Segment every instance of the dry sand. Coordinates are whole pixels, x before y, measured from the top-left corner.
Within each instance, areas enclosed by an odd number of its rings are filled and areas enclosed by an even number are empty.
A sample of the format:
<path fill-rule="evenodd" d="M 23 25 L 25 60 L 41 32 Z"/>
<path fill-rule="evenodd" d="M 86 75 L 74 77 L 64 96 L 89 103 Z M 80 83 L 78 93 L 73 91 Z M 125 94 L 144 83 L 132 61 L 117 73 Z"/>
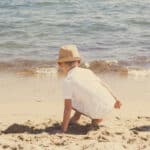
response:
<path fill-rule="evenodd" d="M 100 76 L 107 81 L 120 98 L 122 100 L 123 106 L 120 110 L 114 110 L 110 115 L 105 117 L 99 128 L 93 128 L 91 127 L 89 118 L 83 117 L 80 120 L 78 125 L 73 125 L 69 127 L 68 133 L 63 134 L 59 133 L 62 119 L 63 109 L 63 102 L 59 83 L 56 78 L 50 78 L 49 76 L 41 75 L 26 77 L 18 75 L 0 73 L 0 119 L 0 149 L 13 150 L 55 150 L 59 149 L 78 150 L 125 150 L 123 149 L 132 150 L 150 150 L 150 82 L 150 78 L 143 78 L 135 79 L 132 77 L 122 77 L 106 75 Z"/>

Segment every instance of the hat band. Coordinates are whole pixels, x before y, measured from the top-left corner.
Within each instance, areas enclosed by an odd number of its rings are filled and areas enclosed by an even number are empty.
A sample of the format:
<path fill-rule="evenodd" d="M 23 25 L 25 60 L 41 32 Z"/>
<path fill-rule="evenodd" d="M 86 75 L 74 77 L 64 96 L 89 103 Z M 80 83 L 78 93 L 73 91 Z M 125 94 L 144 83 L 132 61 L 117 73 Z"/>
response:
<path fill-rule="evenodd" d="M 79 57 L 72 57 L 74 58 L 70 57 L 71 58 L 68 57 L 66 58 L 60 58 L 56 61 L 59 62 L 68 62 L 81 60 L 81 58 Z"/>

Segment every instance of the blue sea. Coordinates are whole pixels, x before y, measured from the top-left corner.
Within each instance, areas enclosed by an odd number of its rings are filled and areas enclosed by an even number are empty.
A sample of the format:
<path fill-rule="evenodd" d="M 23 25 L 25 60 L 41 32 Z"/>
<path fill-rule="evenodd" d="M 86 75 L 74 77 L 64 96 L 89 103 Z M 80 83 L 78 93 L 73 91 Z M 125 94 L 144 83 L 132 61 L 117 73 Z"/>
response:
<path fill-rule="evenodd" d="M 150 68 L 150 0 L 85 0 L 87 1 L 79 0 L 0 0 L 0 62 L 6 61 L 23 60 L 50 61 L 54 61 L 57 57 L 59 48 L 63 45 L 70 44 L 76 44 L 84 61 L 102 60 L 113 61 L 121 61 L 128 65 L 139 66 L 146 68 Z"/>

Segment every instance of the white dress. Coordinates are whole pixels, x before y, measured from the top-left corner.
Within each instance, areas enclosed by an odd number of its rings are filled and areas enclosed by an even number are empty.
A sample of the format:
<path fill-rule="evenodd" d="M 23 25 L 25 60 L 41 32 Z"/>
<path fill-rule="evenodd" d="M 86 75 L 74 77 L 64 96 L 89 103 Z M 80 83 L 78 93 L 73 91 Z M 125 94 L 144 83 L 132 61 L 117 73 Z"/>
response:
<path fill-rule="evenodd" d="M 64 99 L 71 99 L 72 103 L 72 107 L 82 113 L 94 119 L 98 119 L 101 118 L 112 110 L 114 106 L 115 100 L 108 90 L 101 84 L 101 81 L 91 70 L 78 67 L 75 67 L 68 72 L 68 74 L 63 83 L 63 91 Z"/>

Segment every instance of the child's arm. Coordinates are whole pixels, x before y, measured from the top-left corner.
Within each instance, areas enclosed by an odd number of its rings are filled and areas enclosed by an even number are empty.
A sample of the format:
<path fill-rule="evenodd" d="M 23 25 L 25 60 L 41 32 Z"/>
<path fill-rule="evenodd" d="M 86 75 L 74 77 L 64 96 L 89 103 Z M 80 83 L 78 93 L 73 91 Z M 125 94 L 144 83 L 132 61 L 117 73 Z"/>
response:
<path fill-rule="evenodd" d="M 100 80 L 100 82 L 110 93 L 114 98 L 116 101 L 117 99 L 117 98 L 113 93 L 113 92 L 109 86 L 108 87 L 108 83 L 107 85 L 104 81 Z"/>
<path fill-rule="evenodd" d="M 116 101 L 114 105 L 114 108 L 120 108 L 122 104 L 121 103 L 117 97 L 115 96 L 110 88 L 106 83 L 101 80 L 100 79 L 101 84 L 107 89 L 114 98 Z"/>
<path fill-rule="evenodd" d="M 70 118 L 72 106 L 71 101 L 70 99 L 65 99 L 64 108 L 64 113 L 63 117 L 62 130 L 64 132 L 66 132 L 68 128 Z"/>

